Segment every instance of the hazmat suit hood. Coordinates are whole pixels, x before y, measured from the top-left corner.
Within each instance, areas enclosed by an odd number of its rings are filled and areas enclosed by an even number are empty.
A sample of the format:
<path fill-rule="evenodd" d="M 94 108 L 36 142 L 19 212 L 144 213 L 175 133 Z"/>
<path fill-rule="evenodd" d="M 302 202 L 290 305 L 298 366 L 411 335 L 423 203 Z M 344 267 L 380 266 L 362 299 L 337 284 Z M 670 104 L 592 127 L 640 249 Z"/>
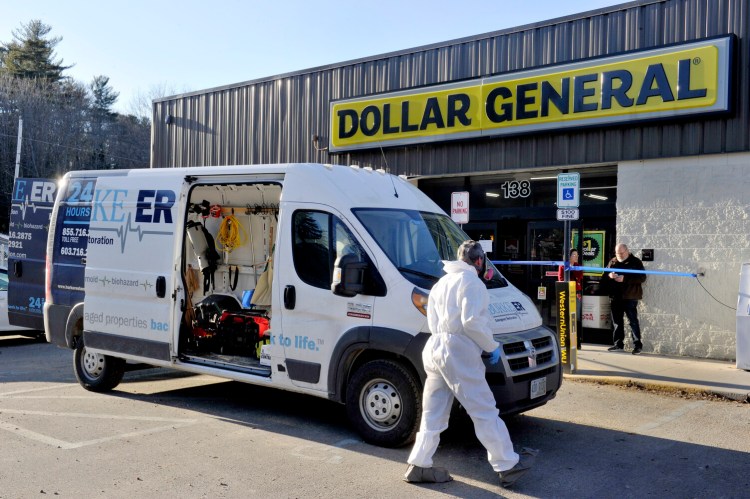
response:
<path fill-rule="evenodd" d="M 458 260 L 454 261 L 443 261 L 443 267 L 446 273 L 454 273 L 464 271 L 468 271 L 472 272 L 477 276 L 477 272 L 475 268 L 463 261 Z"/>

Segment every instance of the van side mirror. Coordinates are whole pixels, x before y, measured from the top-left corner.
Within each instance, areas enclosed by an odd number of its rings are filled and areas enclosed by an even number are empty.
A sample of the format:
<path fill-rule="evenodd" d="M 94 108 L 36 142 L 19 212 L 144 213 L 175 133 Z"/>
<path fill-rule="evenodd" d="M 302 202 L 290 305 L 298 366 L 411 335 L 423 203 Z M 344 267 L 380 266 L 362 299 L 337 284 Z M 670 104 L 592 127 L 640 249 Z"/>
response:
<path fill-rule="evenodd" d="M 368 263 L 360 260 L 355 254 L 346 254 L 339 257 L 335 263 L 331 287 L 331 291 L 337 295 L 347 297 L 352 297 L 363 292 L 365 287 L 365 275 L 368 269 Z"/>

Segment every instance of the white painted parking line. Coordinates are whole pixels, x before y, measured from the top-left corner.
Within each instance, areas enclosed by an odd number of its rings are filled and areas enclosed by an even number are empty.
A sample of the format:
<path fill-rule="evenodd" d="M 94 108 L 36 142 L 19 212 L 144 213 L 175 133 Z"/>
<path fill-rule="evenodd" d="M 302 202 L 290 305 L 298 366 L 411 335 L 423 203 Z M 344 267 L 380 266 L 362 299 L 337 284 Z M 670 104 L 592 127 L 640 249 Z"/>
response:
<path fill-rule="evenodd" d="M 49 386 L 19 390 L 7 392 L 0 393 L 0 398 L 11 397 L 20 394 L 52 390 L 64 388 L 76 387 L 80 385 L 71 383 L 69 384 L 60 384 Z"/>
<path fill-rule="evenodd" d="M 132 432 L 122 433 L 96 439 L 74 442 L 70 442 L 32 431 L 22 427 L 15 423 L 10 423 L 0 420 L 0 430 L 4 430 L 19 436 L 52 446 L 64 449 L 74 449 L 110 441 L 125 439 L 189 426 L 197 423 L 198 419 L 166 418 L 162 417 L 128 416 L 105 414 L 73 413 L 25 410 L 0 409 L 0 417 L 7 414 L 22 415 L 29 415 L 60 418 L 61 417 L 131 421 L 154 422 L 167 422 L 167 425 L 160 426 Z"/>
<path fill-rule="evenodd" d="M 705 401 L 699 401 L 687 404 L 651 422 L 639 426 L 636 430 L 637 433 L 642 433 L 666 424 L 671 423 L 685 414 L 705 404 Z"/>
<path fill-rule="evenodd" d="M 193 419 L 184 419 L 157 417 L 139 416 L 129 416 L 105 414 L 78 413 L 62 412 L 39 411 L 29 410 L 5 409 L 0 408 L 0 413 L 5 414 L 24 414 L 29 415 L 52 416 L 58 417 L 62 416 L 69 417 L 76 417 L 94 419 L 127 420 L 147 421 L 158 422 L 172 422 L 184 424 L 197 422 Z"/>
<path fill-rule="evenodd" d="M 67 448 L 69 443 L 38 433 L 22 428 L 15 424 L 12 424 L 0 421 L 0 430 L 5 430 L 20 436 L 55 447 Z"/>
<path fill-rule="evenodd" d="M 12 396 L 4 397 L 0 395 L 0 399 L 11 400 L 91 400 L 96 398 L 97 396 L 93 394 L 88 395 L 67 395 L 49 396 L 51 395 L 44 396 L 40 395 L 36 396 L 35 395 L 27 396 Z"/>
<path fill-rule="evenodd" d="M 359 443 L 359 441 L 352 439 L 345 439 L 333 445 L 308 444 L 295 447 L 290 453 L 293 456 L 309 460 L 320 461 L 332 464 L 340 464 L 344 459 L 342 455 L 338 454 L 339 450 L 347 446 Z"/>

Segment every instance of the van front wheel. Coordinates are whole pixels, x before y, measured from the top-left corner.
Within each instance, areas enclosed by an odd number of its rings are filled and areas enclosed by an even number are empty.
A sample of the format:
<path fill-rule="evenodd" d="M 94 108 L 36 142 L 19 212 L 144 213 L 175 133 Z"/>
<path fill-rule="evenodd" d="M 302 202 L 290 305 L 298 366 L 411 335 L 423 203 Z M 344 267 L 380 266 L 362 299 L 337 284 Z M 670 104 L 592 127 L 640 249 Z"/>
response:
<path fill-rule="evenodd" d="M 421 409 L 421 402 L 419 386 L 416 376 L 402 365 L 391 360 L 377 360 L 366 363 L 355 372 L 349 381 L 346 404 L 349 419 L 366 442 L 385 447 L 398 447 L 413 441 L 417 431 Z"/>
<path fill-rule="evenodd" d="M 84 345 L 80 345 L 74 352 L 74 364 L 76 377 L 81 385 L 87 390 L 95 392 L 105 392 L 114 389 L 120 382 L 124 376 L 125 360 L 88 351 Z"/>

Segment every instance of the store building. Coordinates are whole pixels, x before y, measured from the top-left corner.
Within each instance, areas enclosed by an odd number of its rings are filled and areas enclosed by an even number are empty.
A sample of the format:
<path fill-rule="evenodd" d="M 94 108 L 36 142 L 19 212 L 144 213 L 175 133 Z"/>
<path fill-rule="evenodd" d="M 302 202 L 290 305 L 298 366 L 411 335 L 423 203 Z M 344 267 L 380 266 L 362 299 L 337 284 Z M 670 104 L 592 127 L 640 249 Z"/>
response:
<path fill-rule="evenodd" d="M 463 227 L 471 237 L 492 241 L 492 260 L 561 260 L 564 230 L 556 211 L 556 174 L 578 171 L 581 181 L 579 219 L 571 224 L 574 243 L 583 252 L 585 265 L 602 267 L 613 254 L 615 242 L 624 242 L 652 270 L 705 274 L 699 278 L 650 275 L 640 309 L 645 351 L 725 360 L 735 358 L 735 315 L 740 265 L 750 259 L 750 82 L 747 32 L 750 18 L 746 0 L 663 0 L 637 1 L 521 27 L 155 100 L 152 139 L 152 167 L 301 162 L 353 164 L 407 176 L 448 212 L 453 192 L 469 192 L 469 221 Z M 546 319 L 553 322 L 550 290 L 557 274 L 554 266 L 502 265 L 505 275 L 534 298 Z M 584 284 L 584 340 L 607 341 L 606 300 L 598 296 L 596 275 L 590 275 Z"/>

